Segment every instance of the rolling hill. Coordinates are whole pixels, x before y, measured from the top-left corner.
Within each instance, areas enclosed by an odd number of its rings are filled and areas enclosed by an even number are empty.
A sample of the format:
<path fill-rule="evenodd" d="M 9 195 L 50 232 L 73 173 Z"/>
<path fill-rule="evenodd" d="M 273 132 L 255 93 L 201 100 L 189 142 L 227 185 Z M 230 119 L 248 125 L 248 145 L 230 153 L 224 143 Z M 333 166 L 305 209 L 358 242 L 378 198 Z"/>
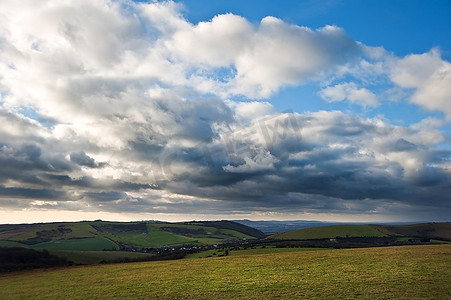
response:
<path fill-rule="evenodd" d="M 325 226 L 295 230 L 273 235 L 267 237 L 267 239 L 280 240 L 287 240 L 291 239 L 298 240 L 337 238 L 376 237 L 395 237 L 436 239 L 440 240 L 451 241 L 451 222 L 444 223 L 425 223 L 406 225 L 339 225 Z"/>
<path fill-rule="evenodd" d="M 236 223 L 229 221 L 194 222 L 172 223 L 154 221 L 132 222 L 83 221 L 83 222 L 49 223 L 8 225 L 0 225 L 0 246 L 7 247 L 22 247 L 34 249 L 91 251 L 110 250 L 122 250 L 133 251 L 137 249 L 156 248 L 164 246 L 209 245 L 231 242 L 237 240 L 262 238 L 264 234 L 258 230 Z"/>

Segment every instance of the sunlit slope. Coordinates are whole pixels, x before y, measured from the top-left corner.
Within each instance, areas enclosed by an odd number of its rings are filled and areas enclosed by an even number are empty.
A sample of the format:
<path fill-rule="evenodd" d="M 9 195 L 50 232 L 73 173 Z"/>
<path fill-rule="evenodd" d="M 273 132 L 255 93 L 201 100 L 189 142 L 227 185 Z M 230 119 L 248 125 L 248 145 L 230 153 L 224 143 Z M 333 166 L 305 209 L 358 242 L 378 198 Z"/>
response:
<path fill-rule="evenodd" d="M 264 234 L 255 229 L 236 223 L 228 221 L 206 222 L 172 223 L 150 221 L 146 222 L 114 222 L 94 221 L 92 222 L 80 222 L 12 225 L 0 225 L 0 246 L 17 246 L 37 249 L 60 250 L 80 250 L 91 251 L 142 248 L 151 248 L 176 245 L 207 245 L 237 240 L 261 238 Z"/>
<path fill-rule="evenodd" d="M 385 236 L 431 238 L 435 238 L 447 240 L 451 240 L 451 223 L 421 223 L 423 224 L 401 225 L 340 225 L 326 226 L 302 229 L 290 231 L 284 233 L 272 235 L 267 238 L 271 239 L 312 239 L 335 238 L 358 237 L 385 237 Z"/>

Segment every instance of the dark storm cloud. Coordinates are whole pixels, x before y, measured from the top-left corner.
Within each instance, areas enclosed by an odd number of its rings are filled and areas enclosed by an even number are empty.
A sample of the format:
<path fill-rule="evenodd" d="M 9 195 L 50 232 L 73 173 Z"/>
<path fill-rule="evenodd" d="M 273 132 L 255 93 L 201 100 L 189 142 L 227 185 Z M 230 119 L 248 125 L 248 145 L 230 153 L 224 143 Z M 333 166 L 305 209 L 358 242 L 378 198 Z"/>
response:
<path fill-rule="evenodd" d="M 122 199 L 127 196 L 126 194 L 122 192 L 112 191 L 107 192 L 103 191 L 102 192 L 94 193 L 92 192 L 84 193 L 84 196 L 90 198 L 92 201 L 97 202 L 104 202 L 115 201 L 121 199 Z"/>
<path fill-rule="evenodd" d="M 67 193 L 53 189 L 38 189 L 24 188 L 10 187 L 0 186 L 0 198 L 12 198 L 33 199 L 56 200 L 63 200 Z"/>
<path fill-rule="evenodd" d="M 85 152 L 81 151 L 77 153 L 71 153 L 70 156 L 70 160 L 75 163 L 81 166 L 84 166 L 94 168 L 98 167 L 99 165 L 95 160 L 87 155 L 86 154 Z"/>
<path fill-rule="evenodd" d="M 272 144 L 271 150 L 266 149 L 272 157 L 272 168 L 261 168 L 253 158 L 251 151 L 243 151 L 240 159 L 234 161 L 233 168 L 225 168 L 231 165 L 231 156 L 241 156 L 237 152 L 226 152 L 226 144 L 222 150 L 205 152 L 205 156 L 214 153 L 216 160 L 210 159 L 210 165 L 199 159 L 200 168 L 194 169 L 179 180 L 164 186 L 172 192 L 205 198 L 218 199 L 244 206 L 265 208 L 274 207 L 281 209 L 330 209 L 347 211 L 345 205 L 333 205 L 345 201 L 359 202 L 358 209 L 364 211 L 379 205 L 385 205 L 387 200 L 412 205 L 431 205 L 430 195 L 435 195 L 444 202 L 448 201 L 446 195 L 436 191 L 446 191 L 449 187 L 450 178 L 443 169 L 427 166 L 441 163 L 444 157 L 450 157 L 450 151 L 439 152 L 425 147 L 423 143 L 419 146 L 397 137 L 400 128 L 389 126 L 380 126 L 358 118 L 343 114 L 330 113 L 318 114 L 314 117 L 297 115 L 299 128 L 302 132 L 302 138 L 295 147 L 282 147 L 286 142 L 281 134 L 278 143 Z M 413 160 L 423 160 L 419 169 L 409 169 L 410 165 L 404 159 L 409 157 Z M 237 142 L 248 143 L 247 150 L 263 145 L 253 144 L 249 140 Z M 418 132 L 407 130 L 403 134 L 413 136 Z M 249 165 L 245 172 L 235 172 L 245 165 Z M 230 131 L 228 142 L 233 137 L 234 133 Z M 433 201 L 434 206 L 441 201 Z M 341 125 L 340 131 L 334 129 Z M 269 164 L 261 159 L 260 163 Z M 293 136 L 286 136 L 287 140 Z M 401 152 L 402 156 L 395 156 Z"/>
<path fill-rule="evenodd" d="M 73 169 L 70 163 L 62 156 L 57 154 L 43 155 L 41 148 L 39 146 L 32 144 L 28 144 L 17 146 L 12 146 L 5 144 L 0 148 L 0 165 L 2 166 L 0 172 L 0 181 L 2 176 L 9 177 L 25 176 L 26 177 L 32 172 L 68 172 Z"/>
<path fill-rule="evenodd" d="M 77 187 L 96 190 L 101 189 L 107 189 L 107 188 L 120 190 L 123 191 L 137 191 L 145 189 L 157 189 L 156 185 L 122 181 L 124 180 L 117 180 L 111 179 L 107 180 L 103 179 L 96 179 L 92 177 L 86 176 L 78 178 L 72 178 L 67 175 L 63 175 L 41 174 L 39 177 L 44 181 L 54 186 L 58 186 L 60 185 L 68 187 Z"/>

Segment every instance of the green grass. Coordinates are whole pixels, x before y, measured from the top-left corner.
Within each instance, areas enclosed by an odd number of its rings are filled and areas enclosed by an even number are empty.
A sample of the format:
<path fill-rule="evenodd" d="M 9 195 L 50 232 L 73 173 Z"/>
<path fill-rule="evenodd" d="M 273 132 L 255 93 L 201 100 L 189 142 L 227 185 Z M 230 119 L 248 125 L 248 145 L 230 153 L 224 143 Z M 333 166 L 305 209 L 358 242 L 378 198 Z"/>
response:
<path fill-rule="evenodd" d="M 37 237 L 37 232 L 48 230 L 54 230 L 60 227 L 71 229 L 73 231 L 69 232 L 62 233 L 54 237 L 55 240 L 62 239 L 82 238 L 95 237 L 96 235 L 96 230 L 91 226 L 89 222 L 73 222 L 69 223 L 60 223 L 40 224 L 36 224 L 36 226 L 25 230 L 25 232 L 20 233 L 9 238 L 10 240 L 15 241 L 21 241 Z"/>
<path fill-rule="evenodd" d="M 68 261 L 72 261 L 76 264 L 95 264 L 99 263 L 103 261 L 110 262 L 114 261 L 118 259 L 127 258 L 131 260 L 136 259 L 142 259 L 147 258 L 154 255 L 150 254 L 119 251 L 66 251 L 50 251 L 50 253 L 58 256 L 66 258 Z"/>
<path fill-rule="evenodd" d="M 219 231 L 223 234 L 229 236 L 241 239 L 255 239 L 255 238 L 250 236 L 243 233 L 228 229 L 220 229 Z"/>
<path fill-rule="evenodd" d="M 447 240 L 451 241 L 451 222 L 443 222 L 439 223 L 425 223 L 405 225 L 380 225 L 377 227 L 388 231 L 395 235 L 402 236 L 406 236 L 431 238 L 436 239 Z"/>
<path fill-rule="evenodd" d="M 431 239 L 430 242 L 436 244 L 451 244 L 451 242 L 449 241 L 445 241 L 441 240 Z"/>
<path fill-rule="evenodd" d="M 297 252 L 310 251 L 329 250 L 331 249 L 325 248 L 282 248 L 270 247 L 262 248 L 260 247 L 255 249 L 251 249 L 235 250 L 229 251 L 229 256 L 233 256 L 254 255 L 269 254 L 282 253 Z"/>
<path fill-rule="evenodd" d="M 170 232 L 162 231 L 153 231 L 149 233 L 149 235 L 152 247 L 157 247 L 161 245 L 174 245 L 187 244 L 192 243 L 195 239 L 175 234 Z"/>
<path fill-rule="evenodd" d="M 149 234 L 145 233 L 117 233 L 113 235 L 108 235 L 110 238 L 116 241 L 123 242 L 130 244 L 137 247 L 141 247 L 148 248 L 154 246 L 154 244 L 151 240 Z"/>
<path fill-rule="evenodd" d="M 410 240 L 419 240 L 419 238 L 411 237 L 397 237 L 396 240 L 398 242 L 408 242 Z M 429 243 L 436 244 L 451 244 L 451 242 L 450 241 L 438 240 L 434 239 L 430 239 L 429 242 Z"/>
<path fill-rule="evenodd" d="M 214 258 L 91 266 L 49 270 L 40 270 L 0 275 L 0 299 L 111 299 L 115 298 L 130 299 L 333 299 L 451 299 L 451 245 L 426 245 L 356 249 L 348 249 L 244 255 Z"/>
<path fill-rule="evenodd" d="M 51 228 L 53 229 L 55 227 L 52 223 L 52 225 L 48 224 L 37 224 L 35 227 L 23 230 L 25 231 L 9 238 L 9 240 L 16 241 L 26 240 L 32 238 L 36 237 L 38 231 L 47 230 Z"/>
<path fill-rule="evenodd" d="M 127 245 L 137 248 L 154 248 L 162 246 L 191 245 L 205 245 L 218 244 L 233 238 L 246 239 L 252 239 L 253 237 L 235 230 L 222 229 L 197 223 L 184 223 L 136 222 L 115 222 L 93 221 L 91 222 L 78 222 L 35 224 L 27 226 L 18 226 L 8 225 L 0 234 L 0 246 L 19 246 L 36 249 L 77 250 L 89 250 L 117 249 L 114 243 Z M 236 224 L 238 229 L 245 230 L 241 225 Z M 230 226 L 227 222 L 221 225 Z"/>
<path fill-rule="evenodd" d="M 290 252 L 311 251 L 322 250 L 326 250 L 329 248 L 278 248 L 270 246 L 263 248 L 260 246 L 253 249 L 229 250 L 228 256 L 236 256 L 257 255 L 266 254 L 285 253 Z M 208 250 L 197 253 L 188 254 L 186 257 L 187 259 L 204 258 L 212 257 L 225 254 L 225 250 L 217 249 L 211 249 L 213 250 Z M 216 253 L 216 255 L 212 254 Z"/>
<path fill-rule="evenodd" d="M 205 229 L 208 234 L 187 236 L 166 231 L 160 230 L 160 227 L 180 227 L 180 225 L 156 224 L 152 224 L 149 231 L 150 247 L 157 247 L 163 245 L 184 245 L 182 244 L 199 245 L 203 244 L 206 245 L 211 245 L 221 243 L 225 239 L 236 237 L 242 237 L 253 238 L 247 235 L 231 230 L 223 229 L 219 230 L 215 228 L 211 227 L 202 226 L 196 225 L 185 225 L 183 226 L 192 229 Z"/>
<path fill-rule="evenodd" d="M 206 258 L 210 256 L 213 256 L 214 253 L 218 254 L 222 254 L 225 252 L 218 252 L 218 250 L 214 249 L 216 250 L 206 250 L 201 252 L 189 254 L 184 258 L 187 259 L 193 259 Z"/>
<path fill-rule="evenodd" d="M 117 250 L 119 249 L 118 245 L 107 239 L 102 237 L 94 237 L 96 238 L 75 239 L 54 241 L 50 242 L 41 243 L 34 245 L 30 248 L 36 249 L 59 250 L 77 250 L 96 251 L 100 251 L 104 249 L 113 250 Z"/>
<path fill-rule="evenodd" d="M 212 237 L 196 237 L 195 240 L 198 241 L 199 244 L 207 245 L 211 245 L 218 244 L 223 242 L 223 240 L 222 238 Z"/>
<path fill-rule="evenodd" d="M 25 245 L 21 243 L 12 241 L 0 241 L 0 247 L 24 247 Z"/>
<path fill-rule="evenodd" d="M 89 222 L 79 222 L 75 223 L 66 223 L 66 227 L 72 229 L 71 233 L 66 234 L 65 238 L 78 238 L 89 237 L 93 237 L 97 236 L 96 230 L 93 228 Z"/>
<path fill-rule="evenodd" d="M 281 239 L 316 239 L 325 238 L 348 237 L 381 237 L 386 236 L 386 232 L 384 230 L 372 225 L 336 225 L 332 226 L 325 226 L 296 230 L 274 235 L 270 238 Z"/>

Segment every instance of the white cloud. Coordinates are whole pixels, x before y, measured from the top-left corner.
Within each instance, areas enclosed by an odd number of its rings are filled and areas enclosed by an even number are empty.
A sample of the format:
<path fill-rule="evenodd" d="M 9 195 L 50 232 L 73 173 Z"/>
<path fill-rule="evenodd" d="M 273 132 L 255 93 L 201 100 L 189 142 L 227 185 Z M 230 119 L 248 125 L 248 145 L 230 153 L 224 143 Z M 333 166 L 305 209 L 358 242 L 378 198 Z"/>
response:
<path fill-rule="evenodd" d="M 417 104 L 430 110 L 436 110 L 444 112 L 449 120 L 451 120 L 451 63 L 443 62 L 442 66 L 436 69 L 434 73 L 422 84 L 412 97 L 412 101 Z"/>
<path fill-rule="evenodd" d="M 242 94 L 255 98 L 268 97 L 282 86 L 300 84 L 298 83 L 320 77 L 323 72 L 330 71 L 334 66 L 358 55 L 360 50 L 358 44 L 346 35 L 342 29 L 332 26 L 327 26 L 314 31 L 308 28 L 294 25 L 288 25 L 279 19 L 271 17 L 267 17 L 262 20 L 256 33 L 254 41 L 246 51 L 236 58 L 237 77 L 232 81 L 232 93 Z"/>
<path fill-rule="evenodd" d="M 343 83 L 332 86 L 327 87 L 321 90 L 319 94 L 323 99 L 329 102 L 338 102 L 342 101 L 347 100 L 353 103 L 358 104 L 365 106 L 377 106 L 378 102 L 377 96 L 366 88 L 359 88 L 356 84 L 351 82 L 352 83 Z"/>
<path fill-rule="evenodd" d="M 244 18 L 231 14 L 217 15 L 210 22 L 201 22 L 196 25 L 192 25 L 188 28 L 176 31 L 172 37 L 166 44 L 175 57 L 189 64 L 193 64 L 196 69 L 200 63 L 207 68 L 218 67 L 228 67 L 233 64 L 236 59 L 250 44 L 253 34 L 253 29 L 251 24 Z"/>
<path fill-rule="evenodd" d="M 258 26 L 253 26 L 244 18 L 231 14 L 215 16 L 210 22 L 202 22 L 175 32 L 171 38 L 164 43 L 176 60 L 190 68 L 196 78 L 210 77 L 212 68 L 226 68 L 228 75 L 208 86 L 217 90 L 218 95 L 244 95 L 251 98 L 267 98 L 281 87 L 287 85 L 294 85 L 313 78 L 319 78 L 322 73 L 329 71 L 335 66 L 359 55 L 361 51 L 360 45 L 347 36 L 342 29 L 334 26 L 326 26 L 315 31 L 305 27 L 287 24 L 281 20 L 273 17 L 265 17 Z"/>
<path fill-rule="evenodd" d="M 436 49 L 423 54 L 415 54 L 409 55 L 401 59 L 397 60 L 391 73 L 391 77 L 392 81 L 402 87 L 411 88 L 416 88 L 424 84 L 425 81 L 431 77 L 437 69 L 441 66 L 443 62 L 438 51 Z"/>
<path fill-rule="evenodd" d="M 248 124 L 255 119 L 264 117 L 265 116 L 275 114 L 276 112 L 275 108 L 271 104 L 267 102 L 240 102 L 226 101 L 227 104 L 234 110 L 236 119 L 238 123 L 244 125 Z"/>
<path fill-rule="evenodd" d="M 409 99 L 414 103 L 429 110 L 441 111 L 444 112 L 447 118 L 451 120 L 451 64 L 440 57 L 440 53 L 436 48 L 429 52 L 422 54 L 411 54 L 395 62 L 390 75 L 393 82 L 398 85 L 405 88 L 414 88 L 414 93 Z"/>

